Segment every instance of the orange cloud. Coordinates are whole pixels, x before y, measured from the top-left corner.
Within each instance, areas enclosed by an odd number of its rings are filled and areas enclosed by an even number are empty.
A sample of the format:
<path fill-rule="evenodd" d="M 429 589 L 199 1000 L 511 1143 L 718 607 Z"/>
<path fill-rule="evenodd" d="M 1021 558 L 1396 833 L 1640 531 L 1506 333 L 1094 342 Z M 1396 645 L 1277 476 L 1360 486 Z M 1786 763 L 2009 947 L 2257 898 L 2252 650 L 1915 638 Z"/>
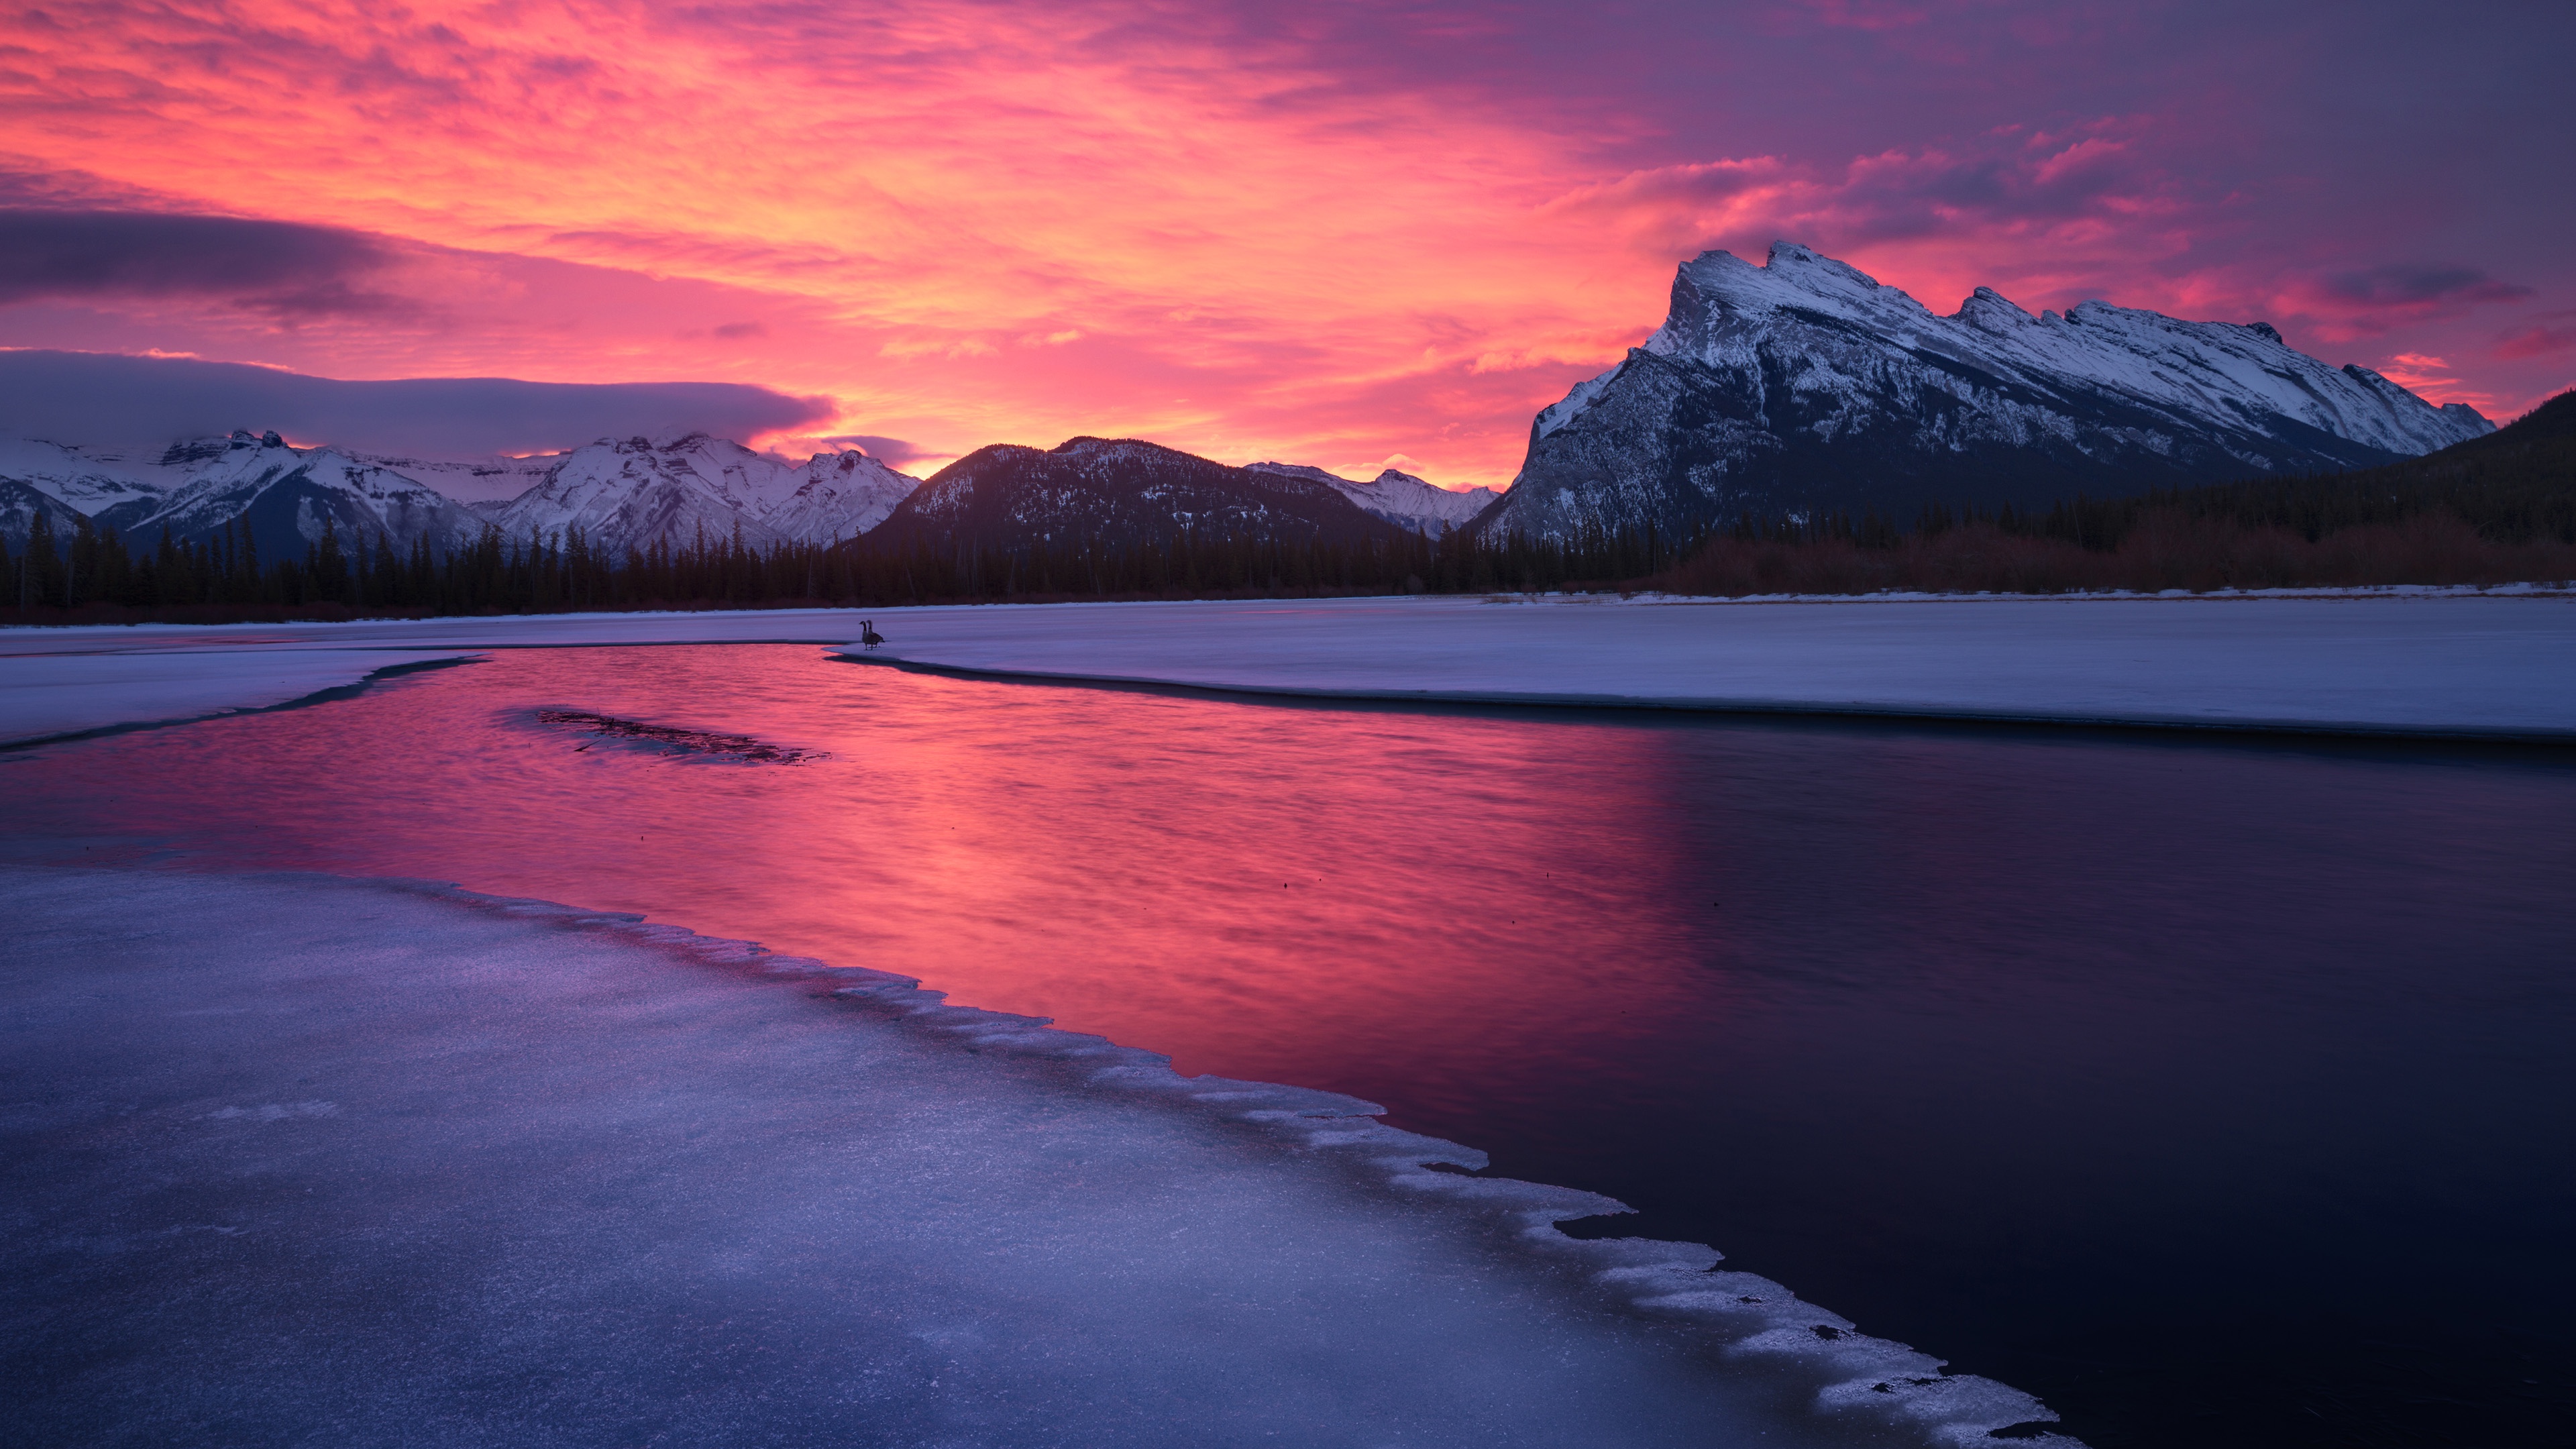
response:
<path fill-rule="evenodd" d="M 2041 306 L 2089 297 L 2313 325 L 2318 336 L 2358 336 L 2355 307 L 2409 300 L 2448 274 L 2361 270 L 2343 295 L 2201 260 L 2192 250 L 2232 199 L 2173 181 L 2170 129 L 2151 115 L 1935 131 L 1965 139 L 1820 155 L 1700 133 L 1648 144 L 1669 118 L 1532 88 L 1529 69 L 1482 83 L 1424 58 L 1500 54 L 1530 38 L 1487 9 L 1424 10 L 1394 60 L 1372 61 L 1371 14 L 1089 0 L 1040 7 L 791 0 L 729 8 L 586 0 L 378 5 L 350 0 L 87 0 L 76 13 L 22 7 L 0 14 L 0 102 L 13 120 L 0 161 L 0 200 L 297 224 L 360 239 L 368 270 L 347 289 L 36 296 L 0 310 L 0 344 L 132 350 L 161 347 L 358 379 L 450 372 L 564 381 L 737 380 L 837 401 L 825 432 L 907 438 L 924 452 L 1125 432 L 1230 459 L 1411 456 L 1438 482 L 1506 482 L 1534 413 L 1658 322 L 1673 262 L 1707 244 L 1754 250 L 1784 234 L 1837 253 L 1942 307 L 1984 282 Z M 1764 11 L 1766 32 L 1810 23 L 1846 37 L 1947 35 L 1940 4 L 1831 3 Z M 1638 65 L 1641 51 L 1594 64 L 1595 79 Z"/>

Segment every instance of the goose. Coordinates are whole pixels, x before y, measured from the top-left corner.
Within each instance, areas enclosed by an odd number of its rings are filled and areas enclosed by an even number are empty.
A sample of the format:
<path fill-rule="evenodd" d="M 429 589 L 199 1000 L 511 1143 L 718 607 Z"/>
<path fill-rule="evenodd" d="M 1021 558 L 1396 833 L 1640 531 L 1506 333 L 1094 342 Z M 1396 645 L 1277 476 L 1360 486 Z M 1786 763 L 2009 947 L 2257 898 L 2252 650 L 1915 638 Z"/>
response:
<path fill-rule="evenodd" d="M 862 620 L 862 643 L 866 646 L 872 648 L 885 642 L 883 636 L 875 631 L 872 620 Z"/>

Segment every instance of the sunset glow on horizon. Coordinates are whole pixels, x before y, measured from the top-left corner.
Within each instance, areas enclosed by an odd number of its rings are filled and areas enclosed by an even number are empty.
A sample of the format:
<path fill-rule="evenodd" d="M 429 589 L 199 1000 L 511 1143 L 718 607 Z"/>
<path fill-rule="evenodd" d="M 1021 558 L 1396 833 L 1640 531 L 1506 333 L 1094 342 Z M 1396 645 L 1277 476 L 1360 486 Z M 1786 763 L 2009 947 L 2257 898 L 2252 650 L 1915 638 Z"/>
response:
<path fill-rule="evenodd" d="M 2505 419 L 2576 381 L 2576 280 L 2560 166 L 2568 120 L 2534 110 L 2555 86 L 2496 80 L 2563 61 L 2566 20 L 2506 6 L 2419 34 L 2415 11 L 2388 7 L 2249 21 L 2229 7 L 1832 0 L 1735 6 L 1306 8 L 1141 3 L 701 6 L 107 1 L 0 15 L 0 209 L 96 216 L 99 262 L 0 291 L 0 346 L 191 356 L 349 379 L 452 376 L 751 383 L 817 402 L 810 423 L 750 440 L 802 451 L 854 436 L 913 472 L 993 441 L 1049 446 L 1078 433 L 1143 437 L 1234 463 L 1277 458 L 1362 476 L 1395 465 L 1452 486 L 1509 482 L 1536 412 L 1654 328 L 1676 263 L 1708 246 L 1754 257 L 1780 236 L 1847 260 L 1944 313 L 1982 283 L 2036 311 L 2093 298 L 2207 319 L 2274 322 L 2297 347 Z M 235 256 L 169 220 L 211 216 L 278 223 Z"/>

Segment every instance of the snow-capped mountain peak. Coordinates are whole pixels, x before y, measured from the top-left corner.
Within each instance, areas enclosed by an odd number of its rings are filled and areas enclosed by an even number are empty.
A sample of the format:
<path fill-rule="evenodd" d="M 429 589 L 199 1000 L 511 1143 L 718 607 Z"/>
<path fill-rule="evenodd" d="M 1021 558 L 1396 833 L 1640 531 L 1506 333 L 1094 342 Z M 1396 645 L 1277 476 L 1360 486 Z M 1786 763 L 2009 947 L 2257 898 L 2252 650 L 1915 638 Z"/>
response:
<path fill-rule="evenodd" d="M 244 430 L 222 438 L 174 443 L 162 456 L 162 467 L 184 470 L 189 479 L 143 516 L 113 520 L 137 540 L 150 541 L 165 531 L 178 542 L 202 540 L 230 526 L 245 527 L 266 557 L 293 556 L 331 531 L 351 549 L 377 536 L 405 544 L 425 534 L 441 549 L 469 535 L 472 517 L 452 500 L 411 478 L 328 448 L 295 449 L 274 432 L 254 435 Z"/>
<path fill-rule="evenodd" d="M 700 531 L 765 547 L 782 542 L 826 543 L 855 536 L 879 524 L 919 483 L 860 451 L 820 453 L 800 464 L 699 432 L 599 441 L 570 452 L 536 457 L 451 461 L 388 457 L 292 446 L 277 433 L 238 430 L 228 435 L 187 439 L 147 451 L 74 447 L 33 439 L 0 439 L 0 537 L 24 538 L 37 511 L 82 515 L 148 542 L 166 527 L 178 541 L 199 540 L 232 523 L 247 526 L 266 557 L 299 552 L 331 526 L 344 541 L 381 534 L 404 546 L 424 534 L 439 551 L 466 543 L 494 524 L 515 540 L 580 529 L 595 546 L 614 551 L 660 539 L 686 544 Z"/>
<path fill-rule="evenodd" d="M 1677 268 L 1667 320 L 1623 363 L 1578 385 L 1535 419 L 1529 458 L 1493 525 L 1549 535 L 1584 526 L 1685 528 L 1746 512 L 1877 506 L 1905 514 L 1927 500 L 2044 503 L 2057 497 L 2280 472 L 2367 466 L 2430 451 L 2493 430 L 2465 405 L 2437 408 L 2363 367 L 2335 367 L 2295 350 L 2269 323 L 2192 322 L 2094 300 L 2034 315 L 1992 288 L 1979 287 L 1948 317 L 1844 263 L 1783 241 L 1759 268 L 1725 251 L 1707 251 Z"/>
<path fill-rule="evenodd" d="M 613 550 L 647 547 L 657 540 L 688 545 L 700 534 L 723 540 L 739 529 L 746 543 L 763 548 L 782 542 L 826 543 L 870 530 L 920 483 L 861 452 L 822 453 L 796 464 L 702 432 L 659 438 L 603 439 L 555 458 L 537 482 L 513 499 L 481 509 L 511 536 L 578 528 L 598 546 Z"/>

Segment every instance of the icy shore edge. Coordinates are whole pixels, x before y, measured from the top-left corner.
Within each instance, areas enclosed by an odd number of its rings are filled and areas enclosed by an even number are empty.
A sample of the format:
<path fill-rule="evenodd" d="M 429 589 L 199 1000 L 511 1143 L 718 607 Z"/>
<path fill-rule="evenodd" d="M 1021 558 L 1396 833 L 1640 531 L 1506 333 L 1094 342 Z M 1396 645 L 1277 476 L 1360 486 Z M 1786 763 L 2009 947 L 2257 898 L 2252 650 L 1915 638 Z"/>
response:
<path fill-rule="evenodd" d="M 1849 720 L 2121 730 L 2220 735 L 2291 736 L 2483 745 L 2576 746 L 2576 729 L 2506 726 L 2437 726 L 2323 719 L 2256 717 L 2215 718 L 2155 711 L 2091 711 L 1848 703 L 1825 700 L 1777 700 L 1474 689 L 1377 689 L 1354 685 L 1301 685 L 1197 680 L 1178 674 L 1129 674 L 992 665 L 951 664 L 843 648 L 831 651 L 835 659 L 951 678 L 1168 690 L 1200 695 L 1353 701 L 1365 703 L 1588 710 L 1621 710 L 1792 719 Z"/>
<path fill-rule="evenodd" d="M 1780 1283 L 1720 1267 L 1723 1255 L 1706 1245 L 1631 1238 L 1580 1240 L 1563 1234 L 1558 1222 L 1634 1211 L 1615 1199 L 1574 1189 L 1476 1175 L 1490 1160 L 1481 1150 L 1377 1123 L 1385 1108 L 1355 1097 L 1287 1085 L 1178 1074 L 1164 1055 L 1053 1026 L 1051 1019 L 949 1005 L 944 992 L 924 988 L 916 977 L 771 952 L 753 942 L 707 936 L 633 913 L 589 910 L 548 901 L 492 895 L 433 880 L 350 878 L 535 923 L 611 935 L 685 960 L 804 988 L 914 1031 L 936 1034 L 978 1052 L 1007 1054 L 1059 1065 L 1091 1089 L 1153 1096 L 1262 1131 L 1402 1193 L 1437 1202 L 1481 1227 L 1498 1228 L 1542 1266 L 1575 1269 L 1605 1309 L 1697 1329 L 1727 1358 L 1801 1380 L 1824 1417 L 1868 1420 L 1942 1447 L 1997 1443 L 1993 1430 L 2019 1428 L 2009 1441 L 2052 1449 L 2082 1449 L 2081 1440 L 2037 1427 L 2060 1419 L 2035 1397 L 1992 1379 L 1943 1373 L 1944 1362 L 1900 1343 L 1859 1333 L 1852 1321 L 1800 1299 Z"/>

